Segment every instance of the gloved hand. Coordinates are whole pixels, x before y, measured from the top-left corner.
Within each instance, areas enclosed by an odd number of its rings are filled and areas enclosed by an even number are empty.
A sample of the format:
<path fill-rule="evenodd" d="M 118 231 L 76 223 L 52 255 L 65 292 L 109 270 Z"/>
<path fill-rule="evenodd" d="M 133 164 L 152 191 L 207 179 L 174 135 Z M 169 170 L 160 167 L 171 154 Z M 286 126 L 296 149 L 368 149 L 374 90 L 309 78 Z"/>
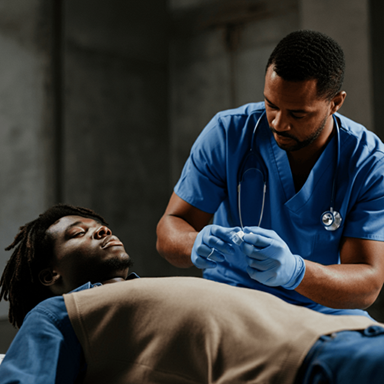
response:
<path fill-rule="evenodd" d="M 243 253 L 247 255 L 247 264 L 248 262 L 247 272 L 251 278 L 269 286 L 280 286 L 293 291 L 301 282 L 305 273 L 305 264 L 303 258 L 297 255 L 293 255 L 286 244 L 273 230 L 269 230 L 258 227 L 244 227 L 243 243 L 239 245 Z"/>
<path fill-rule="evenodd" d="M 236 229 L 237 228 L 227 228 L 216 225 L 208 225 L 199 232 L 194 243 L 191 255 L 191 260 L 195 266 L 201 269 L 209 268 L 213 268 L 216 266 L 216 262 L 221 262 L 225 260 L 225 255 L 234 255 L 235 252 L 232 246 L 231 237 Z"/>

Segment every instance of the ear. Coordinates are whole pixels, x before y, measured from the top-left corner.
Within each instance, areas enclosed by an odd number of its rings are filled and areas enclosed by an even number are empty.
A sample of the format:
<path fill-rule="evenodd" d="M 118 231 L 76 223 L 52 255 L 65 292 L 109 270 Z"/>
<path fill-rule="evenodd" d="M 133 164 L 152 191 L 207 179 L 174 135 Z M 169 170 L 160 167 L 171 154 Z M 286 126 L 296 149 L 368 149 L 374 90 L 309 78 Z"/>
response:
<path fill-rule="evenodd" d="M 341 91 L 337 93 L 331 101 L 331 114 L 333 114 L 339 110 L 343 104 L 347 94 L 346 93 L 345 91 Z"/>
<path fill-rule="evenodd" d="M 62 276 L 55 271 L 54 271 L 50 268 L 45 268 L 39 272 L 38 277 L 41 284 L 45 286 L 51 286 L 55 284 L 61 277 Z"/>

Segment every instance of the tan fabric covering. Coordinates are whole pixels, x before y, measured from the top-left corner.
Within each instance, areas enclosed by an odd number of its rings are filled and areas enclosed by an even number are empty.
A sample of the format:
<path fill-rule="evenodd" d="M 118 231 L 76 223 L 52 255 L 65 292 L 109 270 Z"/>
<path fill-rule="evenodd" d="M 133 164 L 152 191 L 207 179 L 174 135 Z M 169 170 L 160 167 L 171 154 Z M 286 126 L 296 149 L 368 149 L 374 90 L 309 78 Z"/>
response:
<path fill-rule="evenodd" d="M 88 366 L 86 383 L 119 384 L 144 384 L 231 383 L 235 384 L 250 383 L 284 384 L 293 382 L 297 371 L 308 351 L 320 335 L 347 329 L 363 329 L 374 323 L 367 318 L 358 316 L 335 316 L 325 315 L 303 308 L 290 305 L 275 297 L 265 293 L 243 288 L 238 288 L 198 278 L 184 277 L 165 278 L 144 278 L 102 286 L 64 296 L 71 322 L 83 348 Z"/>

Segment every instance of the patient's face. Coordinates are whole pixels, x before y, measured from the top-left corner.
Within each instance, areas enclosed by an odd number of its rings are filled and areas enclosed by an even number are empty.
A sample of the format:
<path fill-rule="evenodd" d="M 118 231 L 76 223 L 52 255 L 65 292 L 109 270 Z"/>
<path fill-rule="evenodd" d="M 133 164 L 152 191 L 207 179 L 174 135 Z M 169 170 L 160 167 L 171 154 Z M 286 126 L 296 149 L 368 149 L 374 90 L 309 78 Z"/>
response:
<path fill-rule="evenodd" d="M 64 290 L 67 292 L 89 281 L 93 283 L 100 282 L 117 277 L 126 278 L 131 264 L 131 260 L 120 240 L 114 236 L 109 228 L 92 219 L 79 216 L 65 216 L 48 228 L 47 233 L 53 238 L 54 248 L 54 259 L 51 266 L 54 269 L 62 276 L 65 286 Z"/>

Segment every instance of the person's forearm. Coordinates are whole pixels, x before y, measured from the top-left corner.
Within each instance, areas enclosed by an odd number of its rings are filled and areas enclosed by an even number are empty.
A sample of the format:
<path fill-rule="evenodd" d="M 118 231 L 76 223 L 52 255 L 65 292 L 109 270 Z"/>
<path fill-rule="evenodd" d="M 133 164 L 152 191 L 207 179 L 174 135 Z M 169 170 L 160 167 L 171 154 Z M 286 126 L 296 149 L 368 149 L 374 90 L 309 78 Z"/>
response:
<path fill-rule="evenodd" d="M 194 228 L 181 218 L 170 215 L 164 215 L 157 227 L 157 242 L 156 247 L 159 254 L 174 266 L 182 268 L 187 268 L 193 266 L 191 259 L 191 253 L 194 242 L 198 233 Z"/>
<path fill-rule="evenodd" d="M 363 309 L 369 307 L 375 300 L 380 292 L 381 286 L 374 277 L 375 271 L 372 266 L 365 264 L 343 264 L 326 266 L 306 260 L 306 271 L 302 281 L 295 291 L 322 305 L 333 308 L 356 308 Z"/>

